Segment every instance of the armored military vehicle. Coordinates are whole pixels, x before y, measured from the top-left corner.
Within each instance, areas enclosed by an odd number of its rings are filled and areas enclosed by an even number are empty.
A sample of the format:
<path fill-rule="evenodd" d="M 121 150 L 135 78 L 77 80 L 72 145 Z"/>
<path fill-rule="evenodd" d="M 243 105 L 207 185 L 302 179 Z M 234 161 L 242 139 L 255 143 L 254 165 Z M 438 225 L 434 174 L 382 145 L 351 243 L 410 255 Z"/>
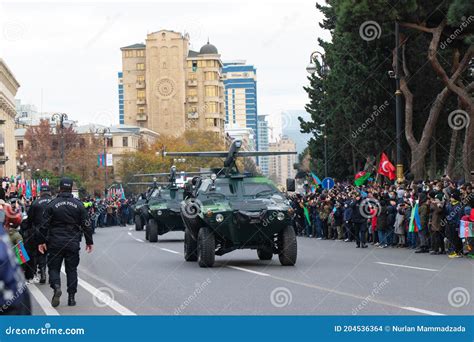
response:
<path fill-rule="evenodd" d="M 186 185 L 185 194 L 186 199 L 181 204 L 181 214 L 185 228 L 185 236 L 184 251 L 186 261 L 197 261 L 200 267 L 210 267 L 214 265 L 216 255 L 220 256 L 237 249 L 256 249 L 259 260 L 271 260 L 273 255 L 278 254 L 281 265 L 295 265 L 297 257 L 297 244 L 295 232 L 291 223 L 292 210 L 284 193 L 280 192 L 268 178 L 239 172 L 236 162 L 238 157 L 296 154 L 296 152 L 274 152 L 240 151 L 242 144 L 241 140 L 235 140 L 228 151 L 208 152 L 162 152 L 164 156 L 214 157 L 225 158 L 224 167 L 208 177 L 195 177 L 191 184 Z M 294 180 L 288 180 L 287 185 L 287 191 L 294 191 Z"/>

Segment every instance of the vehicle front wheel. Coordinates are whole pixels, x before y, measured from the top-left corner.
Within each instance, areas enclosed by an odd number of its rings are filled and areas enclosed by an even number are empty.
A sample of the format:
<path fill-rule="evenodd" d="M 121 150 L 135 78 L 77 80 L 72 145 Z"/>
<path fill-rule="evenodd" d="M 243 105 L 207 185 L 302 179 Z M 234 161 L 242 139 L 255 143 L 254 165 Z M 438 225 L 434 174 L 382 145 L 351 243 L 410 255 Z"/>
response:
<path fill-rule="evenodd" d="M 273 256 L 273 252 L 271 247 L 266 246 L 257 249 L 257 254 L 260 260 L 271 260 Z"/>
<path fill-rule="evenodd" d="M 280 263 L 284 266 L 291 266 L 295 265 L 297 258 L 297 242 L 295 232 L 292 226 L 287 226 L 284 230 L 280 232 L 278 239 L 279 251 L 279 257 Z"/>
<path fill-rule="evenodd" d="M 185 227 L 184 251 L 184 256 L 186 261 L 194 262 L 198 260 L 197 249 L 197 241 L 193 238 L 189 229 Z"/>
<path fill-rule="evenodd" d="M 136 215 L 135 218 L 135 227 L 136 231 L 142 231 L 143 229 L 144 224 L 143 223 L 142 219 L 140 215 Z"/>
<path fill-rule="evenodd" d="M 199 231 L 198 235 L 197 248 L 198 263 L 200 267 L 212 267 L 215 261 L 215 237 L 211 229 L 207 227 L 202 227 Z"/>
<path fill-rule="evenodd" d="M 147 227 L 148 231 L 148 240 L 153 243 L 156 242 L 158 242 L 158 227 L 157 222 L 153 219 L 149 219 Z"/>

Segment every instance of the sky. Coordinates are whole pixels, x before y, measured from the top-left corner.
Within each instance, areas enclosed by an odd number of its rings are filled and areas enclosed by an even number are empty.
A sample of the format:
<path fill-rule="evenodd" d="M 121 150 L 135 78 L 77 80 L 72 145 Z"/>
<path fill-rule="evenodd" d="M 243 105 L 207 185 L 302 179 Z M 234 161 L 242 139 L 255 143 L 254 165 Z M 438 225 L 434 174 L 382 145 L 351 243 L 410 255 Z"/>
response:
<path fill-rule="evenodd" d="M 118 124 L 118 105 L 117 72 L 121 70 L 121 56 L 120 47 L 145 41 L 147 33 L 165 29 L 190 33 L 191 49 L 198 50 L 208 40 L 218 48 L 222 60 L 244 59 L 257 67 L 258 114 L 269 114 L 271 123 L 277 122 L 280 112 L 290 109 L 303 109 L 308 97 L 302 87 L 308 83 L 306 69 L 311 52 L 318 48 L 317 38 L 329 39 L 329 33 L 320 29 L 318 23 L 323 16 L 316 9 L 314 0 L 270 0 L 154 1 L 48 1 L 0 1 L 0 58 L 4 59 L 21 85 L 17 97 L 24 103 L 34 104 L 41 112 L 67 112 L 70 119 L 83 123 Z"/>

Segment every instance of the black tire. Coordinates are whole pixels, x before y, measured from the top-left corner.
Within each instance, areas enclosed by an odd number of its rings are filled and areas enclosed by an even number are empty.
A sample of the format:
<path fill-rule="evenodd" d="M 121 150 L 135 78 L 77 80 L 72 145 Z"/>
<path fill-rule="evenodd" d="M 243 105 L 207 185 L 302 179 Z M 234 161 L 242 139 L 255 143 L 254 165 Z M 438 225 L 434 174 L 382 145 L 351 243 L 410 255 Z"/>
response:
<path fill-rule="evenodd" d="M 257 251 L 258 258 L 261 260 L 271 260 L 273 256 L 273 252 L 271 247 L 267 246 L 263 246 L 265 247 L 258 248 Z"/>
<path fill-rule="evenodd" d="M 296 237 L 295 232 L 292 226 L 287 226 L 279 235 L 278 241 L 279 247 L 279 257 L 280 263 L 284 266 L 291 266 L 295 265 L 297 258 L 297 241 Z"/>
<path fill-rule="evenodd" d="M 197 248 L 198 263 L 200 267 L 212 267 L 215 261 L 215 237 L 211 229 L 207 227 L 202 227 L 199 231 L 198 235 Z"/>
<path fill-rule="evenodd" d="M 197 241 L 192 237 L 191 233 L 188 228 L 185 229 L 184 250 L 184 256 L 185 260 L 190 262 L 194 262 L 198 260 L 197 249 Z"/>
<path fill-rule="evenodd" d="M 153 243 L 158 242 L 158 226 L 157 222 L 153 219 L 149 219 L 147 229 L 148 227 L 148 240 Z"/>
<path fill-rule="evenodd" d="M 135 230 L 138 231 L 142 231 L 143 229 L 143 225 L 144 227 L 141 216 L 140 215 L 136 215 L 135 218 Z"/>
<path fill-rule="evenodd" d="M 148 242 L 149 238 L 149 226 L 147 223 L 144 228 L 145 228 L 145 238 Z"/>

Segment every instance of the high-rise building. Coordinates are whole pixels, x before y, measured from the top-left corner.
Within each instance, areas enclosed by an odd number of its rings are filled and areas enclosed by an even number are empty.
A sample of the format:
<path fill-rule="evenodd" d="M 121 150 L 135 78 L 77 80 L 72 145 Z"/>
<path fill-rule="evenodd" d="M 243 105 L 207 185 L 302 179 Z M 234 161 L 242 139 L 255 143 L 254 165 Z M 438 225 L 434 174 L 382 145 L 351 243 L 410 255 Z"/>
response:
<path fill-rule="evenodd" d="M 258 115 L 257 119 L 258 119 L 257 131 L 258 131 L 257 141 L 259 141 L 259 151 L 268 151 L 269 145 L 269 124 L 267 120 L 267 115 Z M 269 174 L 269 161 L 268 156 L 262 156 L 257 158 L 259 166 L 263 175 L 268 176 Z"/>
<path fill-rule="evenodd" d="M 281 113 L 281 121 L 282 135 L 288 137 L 295 142 L 296 146 L 296 150 L 299 154 L 306 148 L 310 139 L 313 136 L 310 134 L 301 133 L 300 122 L 298 117 L 302 117 L 306 121 L 311 120 L 310 114 L 303 110 L 286 110 Z"/>
<path fill-rule="evenodd" d="M 146 44 L 135 44 L 121 48 L 123 69 L 122 71 L 124 111 L 124 123 L 148 128 L 159 133 L 178 135 L 189 129 L 200 129 L 214 132 L 223 136 L 224 132 L 224 87 L 221 77 L 222 64 L 217 48 L 209 42 L 202 47 L 199 52 L 189 50 L 189 36 L 174 31 L 162 30 L 147 35 Z"/>
<path fill-rule="evenodd" d="M 124 110 L 124 100 L 123 81 L 123 74 L 122 72 L 118 72 L 118 88 L 119 108 L 119 122 L 120 124 L 124 124 L 125 119 Z"/>
<path fill-rule="evenodd" d="M 257 138 L 256 143 L 256 148 L 260 150 L 257 117 L 257 107 L 256 68 L 252 65 L 247 65 L 244 60 L 238 60 L 236 61 L 229 61 L 224 63 L 223 71 L 224 87 L 225 85 L 226 124 L 230 127 L 243 127 L 251 128 L 255 133 Z"/>
<path fill-rule="evenodd" d="M 16 173 L 16 148 L 14 135 L 16 111 L 15 102 L 14 98 L 20 85 L 4 61 L 0 58 L 0 177 L 15 175 Z"/>
<path fill-rule="evenodd" d="M 16 114 L 15 121 L 17 125 L 29 125 L 27 126 L 36 125 L 39 123 L 40 117 L 36 107 L 34 105 L 22 103 L 20 99 L 15 99 Z"/>
<path fill-rule="evenodd" d="M 286 178 L 294 178 L 296 174 L 296 170 L 294 169 L 294 165 L 296 161 L 297 156 L 293 154 L 291 155 L 285 155 L 269 156 L 269 174 L 271 179 L 275 181 L 278 185 L 282 187 L 286 186 Z M 290 138 L 286 136 L 282 136 L 282 138 L 276 142 L 269 144 L 269 151 L 284 151 L 291 152 L 296 151 L 296 145 Z"/>

